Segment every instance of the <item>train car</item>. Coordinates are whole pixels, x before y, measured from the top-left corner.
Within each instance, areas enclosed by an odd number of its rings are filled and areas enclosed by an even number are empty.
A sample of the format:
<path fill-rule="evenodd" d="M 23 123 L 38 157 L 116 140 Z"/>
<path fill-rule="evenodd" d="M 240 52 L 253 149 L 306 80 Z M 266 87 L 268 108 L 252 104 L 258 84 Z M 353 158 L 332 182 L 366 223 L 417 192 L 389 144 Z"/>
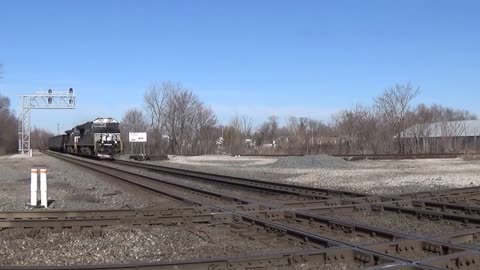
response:
<path fill-rule="evenodd" d="M 48 146 L 49 150 L 60 152 L 65 152 L 65 143 L 67 139 L 67 135 L 57 135 L 59 136 L 50 137 L 48 140 Z"/>
<path fill-rule="evenodd" d="M 54 151 L 60 151 L 78 155 L 86 156 L 104 159 L 114 159 L 123 149 L 123 145 L 121 140 L 119 122 L 111 118 L 98 118 L 94 120 L 77 126 L 72 129 L 65 132 L 64 139 L 63 147 L 60 146 L 61 143 L 58 135 L 49 139 L 49 148 Z"/>

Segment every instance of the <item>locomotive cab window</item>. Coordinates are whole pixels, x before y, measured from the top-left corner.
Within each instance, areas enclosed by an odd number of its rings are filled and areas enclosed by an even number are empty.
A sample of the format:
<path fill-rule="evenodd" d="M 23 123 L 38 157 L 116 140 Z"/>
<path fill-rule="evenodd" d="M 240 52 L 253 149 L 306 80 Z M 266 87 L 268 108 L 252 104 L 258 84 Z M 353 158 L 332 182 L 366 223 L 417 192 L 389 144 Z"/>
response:
<path fill-rule="evenodd" d="M 99 127 L 106 127 L 107 124 L 104 122 L 94 122 L 93 125 L 94 128 Z"/>

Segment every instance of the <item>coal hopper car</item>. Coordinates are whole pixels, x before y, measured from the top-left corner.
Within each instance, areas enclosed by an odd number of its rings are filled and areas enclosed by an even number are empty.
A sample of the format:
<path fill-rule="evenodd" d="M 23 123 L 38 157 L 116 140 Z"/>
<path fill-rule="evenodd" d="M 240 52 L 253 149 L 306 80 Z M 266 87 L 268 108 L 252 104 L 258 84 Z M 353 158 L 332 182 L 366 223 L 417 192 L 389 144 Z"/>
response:
<path fill-rule="evenodd" d="M 67 135 L 57 135 L 59 136 L 50 137 L 48 140 L 48 146 L 49 150 L 60 152 L 65 152 L 65 143 L 68 138 Z"/>

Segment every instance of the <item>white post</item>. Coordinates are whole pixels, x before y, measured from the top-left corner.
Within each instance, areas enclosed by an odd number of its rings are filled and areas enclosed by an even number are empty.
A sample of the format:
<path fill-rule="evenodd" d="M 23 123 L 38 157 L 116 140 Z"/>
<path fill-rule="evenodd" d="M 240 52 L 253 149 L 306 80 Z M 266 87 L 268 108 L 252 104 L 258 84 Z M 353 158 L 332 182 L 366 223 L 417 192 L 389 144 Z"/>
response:
<path fill-rule="evenodd" d="M 38 175 L 38 169 L 31 169 L 31 198 L 30 203 L 32 206 L 36 206 L 37 204 L 37 199 L 38 181 L 37 179 Z"/>
<path fill-rule="evenodd" d="M 47 169 L 40 169 L 40 182 L 41 200 L 41 205 L 46 208 L 47 208 L 48 204 L 47 197 Z"/>

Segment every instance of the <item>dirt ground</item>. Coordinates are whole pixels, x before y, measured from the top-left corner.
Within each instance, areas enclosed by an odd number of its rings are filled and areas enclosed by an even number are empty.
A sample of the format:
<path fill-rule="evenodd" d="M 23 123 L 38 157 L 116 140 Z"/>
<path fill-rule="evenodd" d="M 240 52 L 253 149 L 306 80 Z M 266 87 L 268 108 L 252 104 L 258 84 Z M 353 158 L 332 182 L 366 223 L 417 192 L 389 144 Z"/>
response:
<path fill-rule="evenodd" d="M 451 159 L 388 160 L 362 161 L 350 162 L 350 166 L 341 168 L 321 167 L 308 169 L 302 168 L 273 168 L 268 165 L 275 162 L 277 158 L 267 157 L 248 157 L 214 156 L 175 157 L 168 161 L 151 161 L 153 163 L 216 173 L 272 181 L 292 183 L 301 185 L 352 191 L 371 194 L 382 194 L 386 195 L 404 192 L 414 192 L 440 189 L 480 186 L 480 160 L 465 161 L 459 158 Z"/>

